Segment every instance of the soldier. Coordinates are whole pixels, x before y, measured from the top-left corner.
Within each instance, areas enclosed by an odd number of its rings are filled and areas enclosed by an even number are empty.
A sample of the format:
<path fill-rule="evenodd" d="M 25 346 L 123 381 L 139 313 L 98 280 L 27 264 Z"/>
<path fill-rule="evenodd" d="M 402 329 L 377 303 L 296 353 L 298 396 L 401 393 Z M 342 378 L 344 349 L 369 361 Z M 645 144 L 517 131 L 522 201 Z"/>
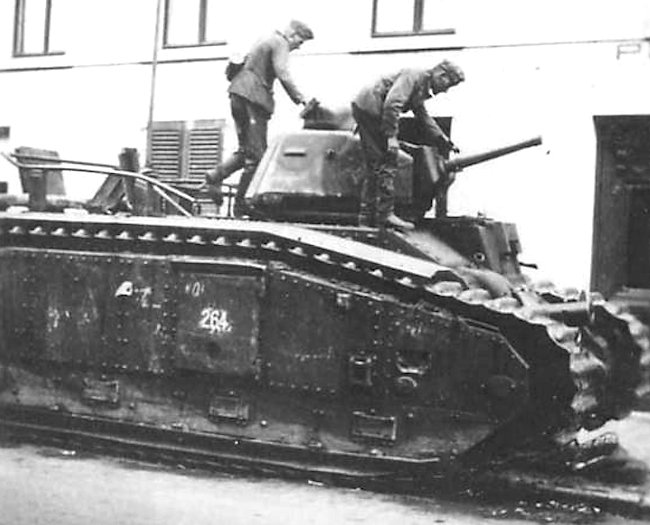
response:
<path fill-rule="evenodd" d="M 277 77 L 293 103 L 305 105 L 307 99 L 298 89 L 290 75 L 288 67 L 289 52 L 297 49 L 306 41 L 314 38 L 312 30 L 303 22 L 292 20 L 284 31 L 278 31 L 254 44 L 247 55 L 241 68 L 232 78 L 228 91 L 231 103 L 231 111 L 235 124 L 238 141 L 238 149 L 229 159 L 206 173 L 206 180 L 209 192 L 217 203 L 221 203 L 220 183 L 230 175 L 239 169 L 243 168 L 235 199 L 234 212 L 238 217 L 245 212 L 243 199 L 247 188 L 267 146 L 267 132 L 268 122 L 274 110 L 273 84 Z"/>
<path fill-rule="evenodd" d="M 383 77 L 360 91 L 352 103 L 352 114 L 357 123 L 366 161 L 366 172 L 362 182 L 359 226 L 391 227 L 402 230 L 414 229 L 414 225 L 396 216 L 394 212 L 394 180 L 397 171 L 398 137 L 399 114 L 411 110 L 425 131 L 427 142 L 437 146 L 445 152 L 455 148 L 450 139 L 425 109 L 424 102 L 432 96 L 446 91 L 464 80 L 464 72 L 456 65 L 446 60 L 431 69 L 404 69 L 395 74 Z"/>

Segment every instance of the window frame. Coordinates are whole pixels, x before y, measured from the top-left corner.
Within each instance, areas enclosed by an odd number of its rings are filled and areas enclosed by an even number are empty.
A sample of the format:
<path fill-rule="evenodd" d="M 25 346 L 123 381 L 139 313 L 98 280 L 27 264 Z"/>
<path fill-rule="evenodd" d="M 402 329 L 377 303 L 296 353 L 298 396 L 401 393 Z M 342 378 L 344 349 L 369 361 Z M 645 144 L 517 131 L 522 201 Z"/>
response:
<path fill-rule="evenodd" d="M 224 40 L 214 41 L 207 41 L 206 36 L 208 5 L 208 0 L 199 0 L 199 11 L 197 33 L 197 39 L 196 43 L 180 44 L 175 44 L 169 43 L 170 2 L 172 0 L 164 0 L 164 13 L 163 36 L 162 47 L 165 49 L 189 48 L 196 47 L 219 46 L 228 43 Z"/>
<path fill-rule="evenodd" d="M 54 51 L 50 49 L 50 43 L 52 4 L 52 0 L 45 0 L 45 14 L 42 52 L 27 52 L 24 50 L 25 24 L 25 18 L 26 0 L 15 0 L 14 21 L 13 58 L 51 56 L 63 55 L 65 51 Z"/>
<path fill-rule="evenodd" d="M 397 37 L 412 36 L 435 35 L 453 35 L 457 31 L 453 28 L 430 29 L 426 30 L 422 29 L 424 6 L 424 0 L 414 0 L 413 11 L 413 23 L 411 31 L 377 31 L 378 13 L 378 4 L 379 0 L 373 0 L 372 13 L 372 17 L 371 38 Z"/>

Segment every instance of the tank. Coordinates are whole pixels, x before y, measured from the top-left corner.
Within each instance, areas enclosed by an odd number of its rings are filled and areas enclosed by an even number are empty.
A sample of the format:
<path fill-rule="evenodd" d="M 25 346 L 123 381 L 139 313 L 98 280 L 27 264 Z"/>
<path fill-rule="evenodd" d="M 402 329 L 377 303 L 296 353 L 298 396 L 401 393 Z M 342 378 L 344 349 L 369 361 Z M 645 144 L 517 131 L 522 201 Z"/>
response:
<path fill-rule="evenodd" d="M 417 141 L 417 133 L 404 132 L 397 189 L 398 211 L 416 221 L 416 229 L 407 233 L 355 226 L 362 163 L 359 141 L 351 132 L 338 129 L 307 129 L 279 136 L 268 149 L 246 193 L 251 218 L 198 216 L 200 200 L 127 162 L 118 167 L 71 161 L 41 151 L 6 156 L 21 172 L 25 194 L 0 196 L 0 422 L 4 428 L 70 443 L 92 442 L 108 449 L 144 451 L 222 467 L 361 480 L 430 480 L 523 451 L 554 450 L 564 466 L 585 458 L 582 452 L 567 456 L 567 447 L 580 429 L 597 429 L 609 420 L 625 417 L 648 388 L 649 332 L 637 319 L 594 294 L 585 295 L 532 285 L 521 271 L 516 225 L 479 217 L 447 217 L 446 192 L 458 170 L 541 143 L 539 137 L 484 153 L 447 159 Z M 78 203 L 48 189 L 64 169 L 101 174 L 106 180 L 92 200 Z"/>

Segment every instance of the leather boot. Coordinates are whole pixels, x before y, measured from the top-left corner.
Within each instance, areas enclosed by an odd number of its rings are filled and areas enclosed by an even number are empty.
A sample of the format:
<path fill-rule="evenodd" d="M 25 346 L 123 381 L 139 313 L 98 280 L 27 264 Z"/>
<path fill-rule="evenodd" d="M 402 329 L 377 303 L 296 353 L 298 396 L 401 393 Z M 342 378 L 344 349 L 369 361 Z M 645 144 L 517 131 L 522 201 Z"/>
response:
<path fill-rule="evenodd" d="M 223 179 L 222 173 L 221 169 L 219 167 L 212 169 L 205 171 L 205 181 L 209 184 L 216 185 L 220 185 Z"/>
<path fill-rule="evenodd" d="M 223 179 L 221 169 L 218 165 L 216 168 L 205 171 L 205 185 L 206 193 L 218 207 L 222 205 L 223 201 L 223 196 L 221 190 L 221 183 Z"/>
<path fill-rule="evenodd" d="M 394 213 L 390 213 L 383 222 L 383 226 L 387 228 L 393 228 L 400 231 L 406 231 L 413 230 L 415 227 L 413 223 L 403 220 L 394 214 Z"/>
<path fill-rule="evenodd" d="M 215 184 L 207 183 L 205 189 L 206 187 L 206 193 L 213 201 L 217 207 L 221 206 L 223 203 L 223 195 L 220 186 Z"/>

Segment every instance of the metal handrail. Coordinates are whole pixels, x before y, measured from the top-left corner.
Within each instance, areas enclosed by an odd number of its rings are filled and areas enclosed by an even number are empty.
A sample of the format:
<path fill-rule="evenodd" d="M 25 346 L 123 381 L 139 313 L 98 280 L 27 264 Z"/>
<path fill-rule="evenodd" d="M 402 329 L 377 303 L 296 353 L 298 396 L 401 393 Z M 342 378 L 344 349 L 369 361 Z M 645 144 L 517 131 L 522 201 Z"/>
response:
<path fill-rule="evenodd" d="M 43 156 L 27 154 L 23 154 L 11 153 L 10 156 L 19 159 L 29 159 L 33 160 L 50 162 L 55 163 L 64 163 L 85 165 L 110 168 L 115 169 L 120 169 L 116 165 L 99 163 L 95 162 L 64 159 L 57 157 Z"/>
<path fill-rule="evenodd" d="M 8 155 L 2 151 L 2 156 L 10 163 L 18 168 L 26 169 L 49 170 L 55 169 L 69 171 L 93 173 L 107 175 L 112 175 L 124 178 L 130 178 L 143 181 L 165 192 L 176 196 L 187 201 L 193 205 L 197 203 L 197 199 L 188 194 L 154 178 L 140 173 L 121 170 L 109 165 L 100 164 L 88 162 L 67 160 L 33 156 L 18 156 L 21 158 L 30 158 L 36 160 L 46 160 L 51 162 L 44 164 L 29 164 L 21 162 L 13 157 L 19 157 L 14 154 Z"/>

